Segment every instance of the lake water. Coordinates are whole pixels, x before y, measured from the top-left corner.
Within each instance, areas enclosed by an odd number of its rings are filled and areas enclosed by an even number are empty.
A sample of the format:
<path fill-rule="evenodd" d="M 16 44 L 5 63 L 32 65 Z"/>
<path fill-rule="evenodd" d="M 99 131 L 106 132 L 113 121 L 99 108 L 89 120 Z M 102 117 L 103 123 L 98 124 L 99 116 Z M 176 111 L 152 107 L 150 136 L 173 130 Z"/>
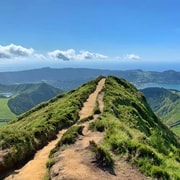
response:
<path fill-rule="evenodd" d="M 180 84 L 163 84 L 151 83 L 147 83 L 149 84 L 144 84 L 140 86 L 136 87 L 139 89 L 142 89 L 152 87 L 158 87 L 168 89 L 172 89 L 180 91 Z"/>
<path fill-rule="evenodd" d="M 0 93 L 0 96 L 3 96 L 7 98 L 11 97 L 13 94 L 14 93 L 8 92 L 6 93 Z"/>

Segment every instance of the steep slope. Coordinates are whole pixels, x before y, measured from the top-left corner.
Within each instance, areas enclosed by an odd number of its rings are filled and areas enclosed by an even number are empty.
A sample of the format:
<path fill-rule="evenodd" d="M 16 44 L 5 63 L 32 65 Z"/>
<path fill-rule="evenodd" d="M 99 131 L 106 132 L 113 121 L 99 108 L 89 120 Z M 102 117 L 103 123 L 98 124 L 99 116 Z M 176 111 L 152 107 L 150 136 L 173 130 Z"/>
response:
<path fill-rule="evenodd" d="M 179 170 L 180 166 L 180 145 L 178 137 L 165 126 L 155 115 L 147 103 L 143 95 L 133 85 L 122 79 L 111 77 L 106 78 L 105 85 L 102 89 L 97 101 L 94 97 L 95 107 L 91 102 L 89 107 L 95 110 L 91 116 L 92 110 L 81 117 L 83 113 L 80 111 L 88 97 L 96 88 L 96 86 L 102 77 L 99 78 L 84 85 L 76 90 L 60 95 L 46 103 L 44 103 L 29 111 L 7 126 L 0 130 L 0 173 L 26 160 L 29 155 L 33 154 L 50 140 L 56 137 L 57 132 L 63 128 L 67 128 L 55 147 L 50 154 L 50 159 L 47 165 L 50 176 L 53 180 L 60 176 L 65 179 L 81 179 L 87 177 L 87 179 L 147 179 L 140 173 L 159 179 L 180 179 L 180 174 Z M 137 168 L 141 173 L 137 172 Z"/>
<path fill-rule="evenodd" d="M 28 160 L 37 150 L 41 148 L 49 142 L 47 141 L 54 139 L 56 136 L 57 132 L 63 128 L 69 127 L 77 121 L 79 117 L 78 113 L 81 108 L 89 95 L 95 90 L 97 84 L 101 78 L 99 78 L 86 84 L 74 91 L 60 95 L 53 99 L 45 103 L 43 103 L 32 109 L 15 120 L 8 125 L 0 129 L 0 174 L 4 174 L 8 170 L 12 168 L 20 165 L 24 162 Z"/>
<path fill-rule="evenodd" d="M 89 126 L 90 132 L 82 132 L 83 136 L 79 134 L 79 138 L 74 141 L 64 141 L 64 137 L 69 137 L 70 132 L 73 131 L 70 127 L 69 134 L 65 133 L 57 145 L 55 149 L 53 149 L 50 155 L 50 159 L 48 164 L 50 176 L 50 179 L 59 179 L 60 177 L 66 179 L 147 179 L 144 177 L 135 170 L 132 169 L 131 165 L 136 166 L 139 170 L 141 172 L 148 176 L 159 179 L 180 179 L 180 174 L 179 170 L 180 166 L 179 152 L 180 144 L 178 138 L 159 120 L 150 108 L 142 94 L 131 84 L 124 80 L 113 77 L 108 77 L 106 80 L 105 87 L 103 88 L 104 98 L 104 109 L 97 119 L 90 121 Z M 101 138 L 98 141 L 95 137 Z M 96 133 L 99 133 L 97 137 Z M 87 140 L 90 141 L 88 144 Z"/>
<path fill-rule="evenodd" d="M 36 154 L 34 158 L 34 159 L 29 162 L 22 168 L 16 171 L 10 176 L 4 179 L 24 179 L 28 180 L 32 179 L 40 179 L 45 176 L 46 170 L 46 166 L 45 166 L 48 159 L 48 156 L 50 152 L 50 150 L 54 148 L 55 142 L 56 144 L 58 140 L 66 130 L 62 131 L 60 131 L 58 135 L 58 139 L 54 140 L 54 141 L 50 143 Z M 79 113 L 80 118 L 83 117 L 85 117 L 87 115 L 91 115 L 93 112 L 94 108 L 96 104 L 96 98 L 100 90 L 102 89 L 105 79 L 102 79 L 98 84 L 96 90 L 92 93 L 84 104 L 82 109 Z M 37 168 L 34 168 L 35 167 Z"/>
<path fill-rule="evenodd" d="M 122 161 L 113 169 L 104 169 L 99 166 L 97 166 L 92 155 L 90 151 L 89 142 L 94 142 L 97 144 L 101 144 L 103 140 L 104 132 L 93 132 L 88 129 L 89 124 L 96 121 L 100 116 L 103 111 L 104 105 L 103 101 L 104 93 L 102 89 L 102 84 L 104 87 L 104 81 L 99 82 L 100 88 L 97 87 L 96 91 L 88 98 L 87 102 L 85 102 L 83 107 L 79 114 L 80 114 L 80 119 L 78 123 L 83 129 L 81 133 L 79 133 L 79 138 L 76 138 L 73 142 L 67 141 L 67 137 L 72 133 L 77 126 L 71 127 L 66 131 L 57 145 L 51 152 L 50 156 L 51 158 L 47 165 L 49 168 L 49 175 L 48 179 L 76 179 L 80 180 L 89 179 L 93 180 L 104 179 L 118 179 L 116 180 L 125 179 L 147 179 L 146 177 L 139 173 L 136 169 L 131 167 L 128 163 Z M 97 114 L 93 114 L 94 110 L 98 103 L 99 113 Z M 65 145 L 68 144 L 69 146 Z"/>
<path fill-rule="evenodd" d="M 18 115 L 23 113 L 27 111 L 36 105 L 44 101 L 46 101 L 54 97 L 61 92 L 62 94 L 62 90 L 55 88 L 47 84 L 43 83 L 37 83 L 39 84 L 26 85 L 29 87 L 22 89 L 21 90 L 16 96 L 9 99 L 8 104 L 9 107 L 12 112 Z"/>
<path fill-rule="evenodd" d="M 178 120 L 180 120 L 180 92 L 176 90 L 170 90 L 162 88 L 148 88 L 141 90 L 144 94 L 147 100 L 147 101 L 154 112 L 167 124 L 172 123 Z"/>
<path fill-rule="evenodd" d="M 106 80 L 105 89 L 104 104 L 105 102 L 104 112 L 101 118 L 97 121 L 91 125 L 92 129 L 99 130 L 105 129 L 104 146 L 111 150 L 114 154 L 125 158 L 129 162 L 136 166 L 142 172 L 149 176 L 159 178 L 168 179 L 172 178 L 176 179 L 180 178 L 180 174 L 179 169 L 180 165 L 179 152 L 180 144 L 178 138 L 158 119 L 150 108 L 145 99 L 142 95 L 135 87 L 124 80 L 112 77 L 111 77 Z"/>

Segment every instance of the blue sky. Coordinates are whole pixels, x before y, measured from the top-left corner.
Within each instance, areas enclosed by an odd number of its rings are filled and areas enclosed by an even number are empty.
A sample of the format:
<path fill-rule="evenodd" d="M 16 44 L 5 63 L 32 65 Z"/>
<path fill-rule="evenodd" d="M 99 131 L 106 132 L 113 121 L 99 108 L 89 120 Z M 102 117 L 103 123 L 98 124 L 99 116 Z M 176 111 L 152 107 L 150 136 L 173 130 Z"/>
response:
<path fill-rule="evenodd" d="M 109 69 L 135 69 L 139 68 L 147 70 L 157 70 L 174 69 L 180 71 L 180 0 L 31 0 L 27 1 L 21 0 L 0 0 L 0 20 L 1 24 L 0 33 L 0 71 L 5 71 L 36 68 L 48 66 L 57 68 L 70 67 L 83 67 Z"/>

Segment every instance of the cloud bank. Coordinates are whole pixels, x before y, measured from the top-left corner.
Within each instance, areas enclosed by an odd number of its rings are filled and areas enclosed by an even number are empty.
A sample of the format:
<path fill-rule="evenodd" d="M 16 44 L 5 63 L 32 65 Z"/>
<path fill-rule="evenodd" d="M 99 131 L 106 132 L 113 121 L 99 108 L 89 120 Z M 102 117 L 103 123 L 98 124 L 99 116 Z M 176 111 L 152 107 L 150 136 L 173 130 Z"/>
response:
<path fill-rule="evenodd" d="M 125 59 L 136 60 L 140 60 L 142 58 L 138 55 L 132 54 L 127 54 L 125 57 Z"/>
<path fill-rule="evenodd" d="M 32 48 L 27 48 L 20 45 L 10 44 L 11 45 L 4 46 L 0 45 L 0 59 L 2 63 L 2 60 L 8 60 L 6 59 L 12 60 L 16 59 L 17 60 L 22 59 L 27 60 L 25 59 L 36 60 L 48 60 L 46 61 L 55 60 L 69 61 L 72 60 L 91 60 L 95 59 L 96 60 L 107 59 L 111 60 L 115 59 L 120 60 L 128 60 L 126 59 L 133 60 L 139 60 L 142 58 L 138 55 L 134 54 L 127 54 L 124 56 L 118 56 L 114 58 L 113 57 L 111 58 L 106 55 L 95 52 L 91 52 L 87 50 L 85 50 L 77 51 L 73 49 L 61 50 L 59 49 L 48 52 L 44 54 L 36 53 L 35 54 L 35 50 Z"/>
<path fill-rule="evenodd" d="M 49 52 L 48 51 L 48 56 L 54 59 L 64 60 L 65 61 L 74 60 L 78 60 L 95 59 L 106 59 L 109 57 L 98 53 L 93 53 L 89 51 L 86 51 L 82 50 L 77 53 L 76 52 L 74 49 L 69 49 L 64 51 L 62 50 L 56 50 Z"/>
<path fill-rule="evenodd" d="M 21 46 L 13 44 L 11 44 L 7 46 L 1 46 L 0 44 L 0 59 L 10 59 L 20 57 L 27 57 L 33 55 L 34 51 L 35 50 L 31 48 L 27 49 L 29 48 L 25 48 Z"/>

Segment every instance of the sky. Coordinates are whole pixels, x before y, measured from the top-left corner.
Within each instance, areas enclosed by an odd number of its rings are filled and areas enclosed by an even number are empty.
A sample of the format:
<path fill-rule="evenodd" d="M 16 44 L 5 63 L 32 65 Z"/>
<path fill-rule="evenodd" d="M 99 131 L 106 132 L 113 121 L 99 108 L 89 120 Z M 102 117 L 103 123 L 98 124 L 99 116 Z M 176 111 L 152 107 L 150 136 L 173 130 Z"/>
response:
<path fill-rule="evenodd" d="M 23 0 L 1 0 L 0 3 L 0 72 L 47 67 L 57 68 L 72 67 L 80 67 L 104 69 L 118 69 L 122 70 L 129 69 L 158 70 L 159 71 L 173 69 L 180 72 L 180 0 L 31 0 L 27 1 Z"/>

